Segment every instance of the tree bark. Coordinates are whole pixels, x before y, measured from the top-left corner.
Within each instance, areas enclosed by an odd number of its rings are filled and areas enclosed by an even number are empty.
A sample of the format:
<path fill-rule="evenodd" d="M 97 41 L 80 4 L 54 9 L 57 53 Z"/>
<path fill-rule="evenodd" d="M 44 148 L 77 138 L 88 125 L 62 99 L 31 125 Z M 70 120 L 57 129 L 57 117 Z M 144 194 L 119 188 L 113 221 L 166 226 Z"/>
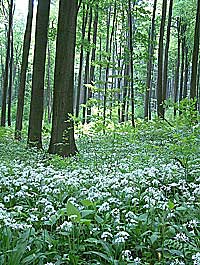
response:
<path fill-rule="evenodd" d="M 35 46 L 34 55 L 33 67 L 32 88 L 31 95 L 30 114 L 29 118 L 28 139 L 28 144 L 31 146 L 35 146 L 41 149 L 42 145 L 42 126 L 44 107 L 44 87 L 45 65 L 46 58 L 47 38 L 49 18 L 50 4 L 50 0 L 42 1 L 44 0 L 39 0 L 38 3 L 36 22 Z"/>
<path fill-rule="evenodd" d="M 195 26 L 194 43 L 193 47 L 192 64 L 191 80 L 190 89 L 190 97 L 191 99 L 195 99 L 197 96 L 197 73 L 198 63 L 199 47 L 200 29 L 200 0 L 197 1 L 197 6 L 196 21 Z M 195 104 L 195 108 L 197 109 L 197 104 Z"/>
<path fill-rule="evenodd" d="M 158 68 L 157 87 L 157 113 L 159 117 L 163 117 L 163 109 L 162 98 L 162 94 L 163 72 L 163 47 L 164 33 L 166 16 L 167 4 L 167 0 L 163 0 L 162 11 L 162 15 L 160 27 L 159 47 L 158 50 Z"/>
<path fill-rule="evenodd" d="M 151 28 L 149 38 L 148 58 L 147 69 L 147 78 L 146 83 L 145 100 L 144 113 L 144 117 L 147 121 L 149 117 L 150 93 L 151 87 L 151 80 L 153 64 L 154 46 L 155 46 L 154 44 L 155 26 L 155 18 L 156 14 L 157 0 L 154 0 L 153 13 L 152 17 Z"/>
<path fill-rule="evenodd" d="M 54 86 L 53 109 L 52 127 L 50 144 L 49 148 L 49 152 L 51 153 L 60 155 L 64 157 L 73 155 L 78 151 L 75 144 L 74 133 L 74 126 L 71 117 L 73 113 L 73 103 L 74 81 L 74 65 L 75 49 L 76 37 L 77 1 L 67 0 L 60 0 L 59 9 L 58 29 L 57 33 L 56 56 L 55 67 Z"/>
<path fill-rule="evenodd" d="M 161 107 L 162 114 L 161 112 L 162 117 L 164 117 L 165 111 L 163 104 L 166 99 L 167 88 L 168 80 L 168 62 L 169 52 L 170 36 L 171 24 L 172 18 L 173 4 L 173 0 L 170 0 L 169 10 L 168 19 L 167 32 L 166 41 L 165 50 L 163 72 L 163 79 L 162 96 L 162 109 Z"/>
<path fill-rule="evenodd" d="M 5 66 L 4 77 L 2 93 L 2 97 L 1 116 L 1 126 L 4 127 L 5 127 L 6 123 L 6 114 L 7 96 L 8 89 L 9 71 L 10 53 L 11 44 L 10 46 L 11 39 L 11 35 L 13 20 L 13 0 L 11 0 L 9 4 L 9 22 L 7 36 L 7 40 L 6 57 Z"/>
<path fill-rule="evenodd" d="M 94 45 L 92 49 L 91 61 L 90 72 L 90 84 L 93 85 L 94 85 L 95 77 L 94 73 L 95 71 L 95 64 L 94 66 L 96 55 L 96 47 L 97 39 L 98 21 L 98 5 L 97 3 L 96 8 L 94 20 L 93 27 L 93 45 Z M 87 109 L 87 121 L 90 121 L 91 115 L 91 107 L 90 105 Z M 91 88 L 88 88 L 88 100 L 92 98 L 92 92 Z"/>
<path fill-rule="evenodd" d="M 178 100 L 179 81 L 180 64 L 180 51 L 181 45 L 180 32 L 181 22 L 179 17 L 177 20 L 177 24 L 178 40 L 178 44 L 177 57 L 177 61 L 175 75 L 174 93 L 174 103 L 176 104 Z M 176 114 L 176 110 L 177 108 L 175 104 L 174 109 L 174 117 Z"/>
<path fill-rule="evenodd" d="M 30 46 L 31 40 L 32 24 L 33 12 L 34 0 L 29 0 L 28 12 L 27 19 L 26 28 L 24 36 L 23 49 L 22 60 L 20 76 L 20 80 L 18 93 L 17 112 L 16 116 L 15 133 L 15 139 L 20 140 L 21 138 L 22 124 L 24 108 L 25 87 L 26 81 L 26 73 L 28 65 L 28 61 Z"/>
<path fill-rule="evenodd" d="M 77 88 L 76 105 L 76 117 L 80 116 L 79 115 L 80 101 L 80 95 L 82 79 L 83 60 L 83 42 L 85 38 L 85 34 L 87 22 L 88 16 L 88 7 L 86 11 L 85 9 L 85 5 L 83 5 L 83 10 L 82 27 L 82 36 L 81 40 L 82 40 L 80 53 L 79 68 L 78 81 Z"/>

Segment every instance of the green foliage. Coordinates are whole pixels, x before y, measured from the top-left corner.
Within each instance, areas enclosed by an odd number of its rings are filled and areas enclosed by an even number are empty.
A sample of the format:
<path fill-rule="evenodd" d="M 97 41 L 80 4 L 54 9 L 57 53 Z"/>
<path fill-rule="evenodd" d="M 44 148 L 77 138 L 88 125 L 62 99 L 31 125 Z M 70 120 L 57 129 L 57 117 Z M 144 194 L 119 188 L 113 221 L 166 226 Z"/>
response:
<path fill-rule="evenodd" d="M 174 121 L 171 127 L 166 121 L 158 120 L 147 123 L 137 120 L 137 128 L 133 129 L 128 122 L 121 125 L 113 123 L 108 126 L 104 136 L 99 128 L 100 124 L 92 122 L 89 126 L 81 126 L 77 129 L 80 137 L 77 141 L 80 152 L 77 156 L 64 159 L 58 156 L 48 155 L 44 152 L 39 153 L 34 149 L 24 149 L 24 143 L 15 143 L 11 138 L 11 131 L 0 129 L 0 136 L 1 155 L 0 172 L 1 176 L 0 185 L 0 264 L 46 264 L 51 262 L 55 264 L 158 264 L 170 264 L 183 262 L 187 264 L 197 264 L 200 247 L 199 237 L 200 233 L 199 220 L 199 150 L 200 142 L 199 124 L 188 128 L 187 119 L 185 124 Z"/>

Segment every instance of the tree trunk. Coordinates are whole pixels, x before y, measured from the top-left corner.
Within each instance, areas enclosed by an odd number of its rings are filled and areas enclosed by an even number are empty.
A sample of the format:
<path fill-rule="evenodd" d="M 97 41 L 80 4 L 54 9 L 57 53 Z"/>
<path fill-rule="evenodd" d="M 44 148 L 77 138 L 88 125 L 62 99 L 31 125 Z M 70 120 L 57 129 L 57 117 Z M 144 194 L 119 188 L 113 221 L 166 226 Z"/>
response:
<path fill-rule="evenodd" d="M 167 4 L 167 0 L 163 0 L 162 11 L 162 17 L 160 27 L 159 47 L 158 50 L 158 68 L 157 87 L 157 113 L 159 117 L 163 117 L 163 109 L 162 98 L 162 94 L 163 72 L 163 45 L 164 33 L 166 16 Z"/>
<path fill-rule="evenodd" d="M 95 70 L 95 66 L 94 64 L 96 56 L 96 48 L 97 38 L 98 20 L 98 5 L 97 3 L 96 8 L 94 21 L 93 28 L 93 45 L 94 45 L 92 49 L 91 61 L 90 72 L 90 83 L 93 87 L 94 84 L 95 78 L 94 72 Z M 91 107 L 90 105 L 87 109 L 87 120 L 90 121 L 91 113 Z M 92 92 L 91 88 L 88 88 L 88 101 L 91 97 L 92 99 Z"/>
<path fill-rule="evenodd" d="M 188 84 L 187 86 L 188 82 L 188 77 L 189 69 L 188 54 L 188 49 L 189 48 L 185 47 L 185 74 L 184 81 L 183 94 L 183 98 L 186 98 L 187 96 Z"/>
<path fill-rule="evenodd" d="M 77 1 L 65 0 L 60 0 L 59 9 L 58 29 L 57 34 L 56 55 L 55 68 L 54 87 L 53 108 L 53 112 L 52 127 L 50 144 L 49 148 L 49 152 L 51 153 L 60 155 L 64 157 L 73 155 L 78 151 L 75 144 L 74 133 L 74 126 L 71 117 L 73 113 L 74 72 L 75 42 L 76 44 L 76 29 Z"/>
<path fill-rule="evenodd" d="M 50 0 L 42 1 L 44 0 L 39 0 L 38 3 L 36 23 L 35 45 L 33 67 L 32 88 L 31 95 L 30 114 L 29 118 L 28 139 L 28 144 L 31 146 L 35 146 L 41 149 L 42 145 L 42 128 L 44 100 L 44 86 L 45 66 L 46 54 L 47 42 L 47 38 L 49 18 L 50 4 Z"/>
<path fill-rule="evenodd" d="M 85 38 L 85 34 L 87 22 L 88 16 L 88 7 L 86 11 L 85 9 L 85 5 L 83 5 L 83 10 L 82 27 L 82 33 L 81 42 L 82 40 L 80 53 L 79 68 L 78 81 L 77 88 L 76 105 L 76 117 L 80 116 L 79 115 L 80 101 L 80 95 L 82 79 L 83 60 L 83 42 Z"/>
<path fill-rule="evenodd" d="M 180 30 L 181 22 L 179 17 L 177 20 L 178 42 L 178 49 L 177 54 L 178 52 L 177 58 L 177 62 L 175 74 L 175 78 L 174 91 L 174 103 L 176 104 L 178 100 L 179 81 L 180 64 L 180 49 L 181 45 Z M 174 109 L 174 117 L 176 114 L 176 110 L 177 108 L 175 104 Z"/>
<path fill-rule="evenodd" d="M 115 0 L 114 9 L 113 21 L 112 30 L 110 36 L 110 41 L 109 38 L 109 29 L 107 32 L 107 42 L 106 53 L 107 51 L 109 55 L 108 56 L 106 71 L 105 81 L 104 92 L 103 110 L 103 131 L 105 134 L 106 120 L 106 113 L 107 95 L 107 90 L 109 74 L 109 70 L 111 58 L 111 54 L 112 44 L 114 32 L 116 16 L 116 2 Z M 109 14 L 108 23 L 108 28 L 110 25 L 110 16 Z"/>
<path fill-rule="evenodd" d="M 196 21 L 195 26 L 194 43 L 193 47 L 192 64 L 191 82 L 190 87 L 190 97 L 191 99 L 195 99 L 197 96 L 197 73 L 198 63 L 199 47 L 200 29 L 200 0 L 197 0 L 197 6 Z M 195 108 L 197 109 L 197 104 L 195 104 Z"/>
<path fill-rule="evenodd" d="M 86 122 L 86 114 L 87 106 L 86 108 L 87 98 L 87 88 L 86 84 L 89 84 L 89 77 L 90 57 L 90 48 L 89 48 L 86 54 L 85 72 L 84 80 L 83 91 L 83 124 L 87 123 Z M 89 45 L 90 44 L 91 34 L 92 17 L 92 8 L 90 8 L 90 15 L 88 29 L 88 35 L 87 39 Z"/>
<path fill-rule="evenodd" d="M 186 24 L 184 23 L 182 23 L 181 28 L 181 41 L 182 39 L 181 46 L 181 51 L 182 55 L 181 60 L 181 69 L 180 86 L 180 92 L 179 101 L 181 101 L 183 97 L 183 93 L 184 77 L 185 61 L 185 49 L 186 41 L 185 36 L 186 28 Z"/>
<path fill-rule="evenodd" d="M 130 53 L 130 90 L 131 108 L 131 123 L 134 128 L 135 126 L 135 120 L 134 115 L 135 117 L 134 110 L 134 94 L 133 77 L 134 72 L 133 65 L 133 31 L 132 16 L 132 12 L 131 14 L 133 7 L 131 5 L 131 0 L 128 1 L 129 8 L 128 12 L 129 18 L 129 35 Z M 135 1 L 134 4 L 135 6 Z M 128 114 L 128 111 L 127 112 Z"/>
<path fill-rule="evenodd" d="M 8 87 L 9 71 L 10 53 L 11 44 L 10 46 L 11 39 L 11 35 L 13 20 L 13 0 L 10 0 L 9 7 L 9 23 L 7 35 L 7 41 L 6 56 L 5 69 L 4 73 L 4 77 L 2 93 L 2 98 L 1 115 L 1 126 L 5 127 L 6 121 L 6 111 L 7 97 Z"/>
<path fill-rule="evenodd" d="M 8 126 L 11 126 L 11 119 L 12 121 L 11 114 L 12 99 L 12 95 L 13 79 L 13 58 L 14 54 L 13 49 L 14 48 L 13 45 L 13 29 L 12 27 L 11 31 L 10 50 L 10 68 L 9 73 L 10 71 L 9 79 L 8 96 Z"/>
<path fill-rule="evenodd" d="M 154 0 L 153 13 L 152 17 L 151 28 L 149 38 L 148 58 L 147 69 L 147 76 L 146 85 L 145 100 L 144 113 L 144 117 L 147 121 L 148 120 L 149 114 L 150 96 L 151 84 L 151 80 L 153 64 L 154 46 L 155 46 L 154 44 L 155 26 L 155 18 L 156 14 L 157 0 Z"/>
<path fill-rule="evenodd" d="M 168 62 L 169 52 L 170 36 L 171 24 L 172 18 L 173 4 L 173 0 L 170 0 L 169 10 L 168 19 L 167 31 L 166 42 L 165 49 L 164 62 L 163 79 L 162 96 L 162 109 L 161 107 L 162 114 L 161 112 L 162 117 L 164 117 L 165 111 L 163 104 L 166 99 L 167 88 L 168 80 Z"/>
<path fill-rule="evenodd" d="M 17 112 L 16 116 L 15 133 L 15 139 L 20 140 L 21 138 L 22 125 L 24 106 L 25 87 L 26 81 L 26 73 L 28 65 L 28 61 L 30 46 L 31 40 L 32 24 L 33 12 L 34 0 L 29 0 L 29 4 L 28 11 L 27 19 L 26 28 L 24 36 L 23 49 L 22 60 L 20 78 L 19 88 L 18 93 Z"/>

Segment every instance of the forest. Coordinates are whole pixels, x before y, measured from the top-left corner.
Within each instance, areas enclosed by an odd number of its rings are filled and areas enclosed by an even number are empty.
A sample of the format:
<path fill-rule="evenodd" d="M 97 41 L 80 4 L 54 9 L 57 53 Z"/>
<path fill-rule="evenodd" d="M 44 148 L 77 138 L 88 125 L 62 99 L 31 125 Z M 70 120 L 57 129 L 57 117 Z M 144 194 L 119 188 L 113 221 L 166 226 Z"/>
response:
<path fill-rule="evenodd" d="M 0 265 L 105 265 L 200 265 L 200 52 L 200 0 L 0 0 Z"/>

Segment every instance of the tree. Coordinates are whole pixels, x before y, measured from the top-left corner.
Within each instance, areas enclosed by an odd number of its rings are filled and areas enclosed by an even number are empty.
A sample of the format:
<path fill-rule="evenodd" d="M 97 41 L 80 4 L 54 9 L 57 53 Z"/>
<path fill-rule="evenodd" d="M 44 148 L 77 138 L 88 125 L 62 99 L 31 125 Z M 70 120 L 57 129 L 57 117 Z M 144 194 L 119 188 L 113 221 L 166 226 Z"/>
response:
<path fill-rule="evenodd" d="M 190 87 L 190 98 L 193 99 L 197 97 L 197 73 L 198 63 L 199 47 L 200 29 L 200 0 L 197 0 L 197 4 L 196 21 L 195 26 L 194 43 L 193 47 L 192 64 L 191 82 Z M 196 110 L 197 108 L 197 103 L 196 105 Z"/>
<path fill-rule="evenodd" d="M 49 148 L 49 153 L 56 154 L 60 155 L 64 157 L 75 154 L 77 150 L 75 143 L 74 134 L 74 126 L 71 117 L 73 113 L 73 99 L 74 77 L 74 63 L 75 49 L 76 31 L 77 5 L 77 1 L 67 0 L 60 0 L 59 7 L 58 29 L 57 33 L 56 54 L 54 84 L 53 111 L 52 125 L 51 138 Z"/>
<path fill-rule="evenodd" d="M 163 105 L 165 100 L 166 100 L 167 89 L 168 77 L 168 55 L 169 51 L 170 37 L 170 33 L 172 17 L 173 5 L 173 0 L 170 0 L 169 8 L 168 21 L 167 30 L 166 43 L 165 47 L 164 62 L 163 77 L 162 94 L 162 117 L 164 117 L 164 109 Z"/>
<path fill-rule="evenodd" d="M 157 113 L 159 117 L 161 117 L 163 116 L 163 112 L 162 95 L 162 91 L 163 73 L 163 44 L 164 34 L 165 24 L 167 5 L 167 0 L 163 0 L 162 9 L 162 15 L 160 27 L 159 47 L 158 50 L 158 68 L 157 87 Z"/>
<path fill-rule="evenodd" d="M 22 125 L 24 106 L 25 87 L 26 81 L 26 73 L 28 65 L 28 61 L 30 46 L 31 40 L 32 24 L 33 12 L 34 0 L 29 0 L 28 13 L 27 18 L 26 31 L 25 29 L 23 48 L 22 60 L 20 78 L 19 88 L 18 93 L 17 112 L 16 116 L 15 133 L 15 139 L 16 139 L 20 140 L 21 138 Z"/>
<path fill-rule="evenodd" d="M 42 128 L 44 97 L 44 83 L 45 67 L 46 53 L 47 41 L 47 37 L 49 18 L 50 4 L 50 0 L 42 1 L 44 0 L 39 0 L 38 3 L 36 23 L 35 45 L 33 66 L 32 87 L 31 95 L 30 114 L 29 118 L 28 139 L 28 144 L 40 148 L 42 147 Z"/>
<path fill-rule="evenodd" d="M 157 0 L 154 0 L 153 11 L 152 17 L 151 26 L 149 37 L 148 57 L 147 70 L 146 90 L 145 97 L 144 114 L 144 118 L 148 120 L 149 116 L 149 112 L 150 108 L 149 109 L 150 102 L 150 98 L 151 82 L 153 63 L 154 46 L 155 24 L 156 10 L 157 4 Z"/>
<path fill-rule="evenodd" d="M 4 77 L 2 93 L 2 99 L 1 118 L 1 126 L 5 127 L 6 123 L 6 114 L 7 96 L 8 89 L 9 71 L 10 56 L 11 46 L 11 41 L 13 18 L 13 4 L 14 4 L 13 0 L 10 0 L 9 5 L 9 19 L 8 26 L 7 39 L 6 58 L 5 66 Z"/>

